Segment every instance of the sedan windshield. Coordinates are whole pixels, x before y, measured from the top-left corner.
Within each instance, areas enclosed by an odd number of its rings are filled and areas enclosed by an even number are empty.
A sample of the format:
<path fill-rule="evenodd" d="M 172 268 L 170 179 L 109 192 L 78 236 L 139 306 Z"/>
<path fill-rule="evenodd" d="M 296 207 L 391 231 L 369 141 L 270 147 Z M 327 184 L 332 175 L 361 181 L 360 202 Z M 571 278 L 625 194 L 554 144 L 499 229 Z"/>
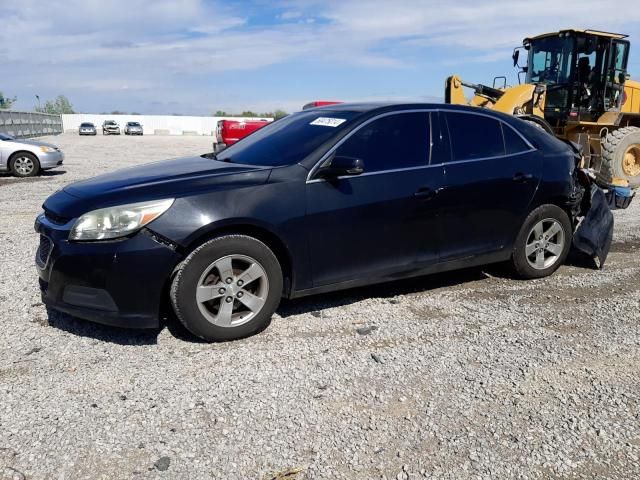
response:
<path fill-rule="evenodd" d="M 79 126 L 89 128 L 94 127 L 94 125 L 90 123 L 83 123 Z"/>
<path fill-rule="evenodd" d="M 137 127 L 141 125 L 137 122 L 128 122 L 128 126 L 133 126 Z"/>
<path fill-rule="evenodd" d="M 217 155 L 218 160 L 242 164 L 265 166 L 276 166 L 291 165 L 300 161 L 328 140 L 350 125 L 350 120 L 357 116 L 359 112 L 339 111 L 307 111 L 289 115 L 258 130 L 232 145 Z"/>
<path fill-rule="evenodd" d="M 0 133 L 0 140 L 2 141 L 6 141 L 15 140 L 15 138 L 11 136 L 6 134 Z"/>

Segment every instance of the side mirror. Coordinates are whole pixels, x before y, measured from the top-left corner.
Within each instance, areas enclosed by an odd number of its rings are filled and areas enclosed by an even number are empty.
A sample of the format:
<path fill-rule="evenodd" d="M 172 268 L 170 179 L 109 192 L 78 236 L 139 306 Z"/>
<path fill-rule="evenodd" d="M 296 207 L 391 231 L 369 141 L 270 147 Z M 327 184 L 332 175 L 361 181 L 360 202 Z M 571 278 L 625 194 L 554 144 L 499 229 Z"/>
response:
<path fill-rule="evenodd" d="M 512 56 L 513 62 L 513 66 L 516 67 L 518 66 L 518 62 L 520 53 L 519 53 L 520 51 L 516 49 L 516 51 L 515 49 Z"/>
<path fill-rule="evenodd" d="M 322 177 L 329 177 L 350 176 L 361 175 L 364 171 L 364 164 L 363 160 L 357 158 L 344 156 L 335 156 L 327 167 L 323 168 L 319 173 Z"/>

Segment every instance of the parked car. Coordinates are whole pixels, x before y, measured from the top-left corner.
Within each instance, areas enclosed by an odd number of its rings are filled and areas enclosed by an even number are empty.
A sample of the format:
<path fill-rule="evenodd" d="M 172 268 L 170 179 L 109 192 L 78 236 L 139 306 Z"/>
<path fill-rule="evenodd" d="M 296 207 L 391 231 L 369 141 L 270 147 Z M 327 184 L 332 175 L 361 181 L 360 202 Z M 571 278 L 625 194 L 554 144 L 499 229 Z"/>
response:
<path fill-rule="evenodd" d="M 470 107 L 432 104 L 345 104 L 294 113 L 259 130 L 219 153 L 143 165 L 74 183 L 49 197 L 35 225 L 41 241 L 36 260 L 44 302 L 52 308 L 97 322 L 128 327 L 158 327 L 164 301 L 169 299 L 178 318 L 193 334 L 207 340 L 228 340 L 254 334 L 267 326 L 282 296 L 291 298 L 494 262 L 509 262 L 521 278 L 539 278 L 552 274 L 563 262 L 569 249 L 580 200 L 574 174 L 579 157 L 563 142 L 514 117 Z"/>
<path fill-rule="evenodd" d="M 80 124 L 79 129 L 79 135 L 92 135 L 94 136 L 98 133 L 94 124 L 89 122 L 85 122 Z"/>
<path fill-rule="evenodd" d="M 259 129 L 269 124 L 272 120 L 262 119 L 256 121 L 234 120 L 220 120 L 217 122 L 216 135 L 216 141 L 213 146 L 214 152 L 218 152 L 231 145 Z"/>
<path fill-rule="evenodd" d="M 143 135 L 143 129 L 142 125 L 138 122 L 127 122 L 124 131 L 125 135 Z"/>
<path fill-rule="evenodd" d="M 9 135 L 0 133 L 0 172 L 8 171 L 18 177 L 31 177 L 37 175 L 41 171 L 55 168 L 62 165 L 64 160 L 64 156 L 60 149 L 55 145 L 37 140 L 21 139 L 17 139 Z"/>
<path fill-rule="evenodd" d="M 120 128 L 118 123 L 113 120 L 107 120 L 103 122 L 102 129 L 103 135 L 112 135 L 110 134 L 120 135 Z"/>

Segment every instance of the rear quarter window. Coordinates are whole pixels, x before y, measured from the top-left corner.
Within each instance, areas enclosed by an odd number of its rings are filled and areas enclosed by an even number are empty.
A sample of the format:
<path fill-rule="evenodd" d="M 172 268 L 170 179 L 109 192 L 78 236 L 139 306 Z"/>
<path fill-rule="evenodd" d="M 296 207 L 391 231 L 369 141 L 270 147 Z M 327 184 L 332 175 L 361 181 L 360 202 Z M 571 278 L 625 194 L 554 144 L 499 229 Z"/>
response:
<path fill-rule="evenodd" d="M 461 112 L 446 112 L 446 120 L 450 137 L 453 161 L 462 161 L 501 156 L 505 155 L 505 145 L 500 121 L 487 116 Z"/>
<path fill-rule="evenodd" d="M 515 154 L 525 152 L 532 149 L 513 128 L 506 124 L 502 123 L 502 128 L 504 137 L 505 149 L 507 155 Z"/>

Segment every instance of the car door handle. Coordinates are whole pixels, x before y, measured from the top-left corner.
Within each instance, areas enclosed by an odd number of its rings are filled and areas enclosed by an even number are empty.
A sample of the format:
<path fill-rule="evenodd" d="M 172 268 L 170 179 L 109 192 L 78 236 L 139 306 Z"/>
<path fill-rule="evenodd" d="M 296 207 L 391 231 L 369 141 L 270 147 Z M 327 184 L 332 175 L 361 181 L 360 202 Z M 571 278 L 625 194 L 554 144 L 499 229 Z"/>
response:
<path fill-rule="evenodd" d="M 414 197 L 420 199 L 427 200 L 431 199 L 436 196 L 439 192 L 443 190 L 442 188 L 438 188 L 434 190 L 428 187 L 421 187 L 414 193 Z"/>
<path fill-rule="evenodd" d="M 513 177 L 513 181 L 518 182 L 525 182 L 532 179 L 534 175 L 530 174 L 527 174 L 519 172 L 520 173 L 516 173 Z"/>

